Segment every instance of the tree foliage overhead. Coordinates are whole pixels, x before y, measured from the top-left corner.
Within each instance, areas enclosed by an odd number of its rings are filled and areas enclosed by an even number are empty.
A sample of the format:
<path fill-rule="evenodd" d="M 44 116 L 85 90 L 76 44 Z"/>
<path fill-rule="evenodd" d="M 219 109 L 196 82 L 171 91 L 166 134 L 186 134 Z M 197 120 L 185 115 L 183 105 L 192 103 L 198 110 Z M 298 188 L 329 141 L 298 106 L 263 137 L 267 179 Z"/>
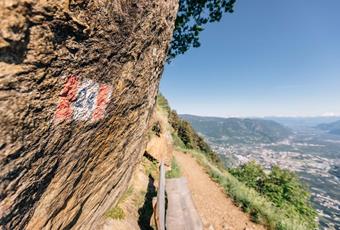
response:
<path fill-rule="evenodd" d="M 208 23 L 216 22 L 220 21 L 224 13 L 232 13 L 234 5 L 237 0 L 179 0 L 179 7 L 175 24 L 175 28 L 173 34 L 173 38 L 171 42 L 169 51 L 168 56 L 168 61 L 169 61 L 178 55 L 183 54 L 187 51 L 192 47 L 200 47 L 199 35 L 204 29 L 204 25 Z"/>

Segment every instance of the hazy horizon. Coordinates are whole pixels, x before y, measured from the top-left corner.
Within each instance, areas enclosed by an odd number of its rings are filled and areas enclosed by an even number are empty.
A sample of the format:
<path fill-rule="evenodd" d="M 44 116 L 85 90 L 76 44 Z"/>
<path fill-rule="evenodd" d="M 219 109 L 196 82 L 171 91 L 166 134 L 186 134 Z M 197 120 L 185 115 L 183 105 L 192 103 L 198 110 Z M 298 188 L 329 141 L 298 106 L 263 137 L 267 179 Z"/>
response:
<path fill-rule="evenodd" d="M 340 120 L 340 115 L 332 115 L 330 116 L 326 115 L 306 116 L 293 116 L 295 115 L 289 116 L 272 115 L 264 116 L 225 116 L 207 115 L 194 114 L 184 113 L 177 113 L 180 115 L 189 115 L 196 116 L 209 117 L 226 118 L 339 118 Z"/>

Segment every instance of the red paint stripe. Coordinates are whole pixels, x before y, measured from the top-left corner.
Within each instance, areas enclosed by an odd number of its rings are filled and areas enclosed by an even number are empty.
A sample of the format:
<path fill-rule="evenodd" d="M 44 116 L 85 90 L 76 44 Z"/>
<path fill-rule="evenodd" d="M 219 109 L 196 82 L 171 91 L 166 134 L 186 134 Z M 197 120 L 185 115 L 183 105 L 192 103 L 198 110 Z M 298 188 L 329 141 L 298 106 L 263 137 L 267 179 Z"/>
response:
<path fill-rule="evenodd" d="M 112 91 L 112 87 L 109 85 L 105 84 L 101 84 L 99 90 L 96 102 L 96 106 L 94 111 L 92 115 L 92 120 L 95 121 L 99 120 L 103 118 L 104 118 L 105 112 L 105 110 L 109 101 Z"/>
<path fill-rule="evenodd" d="M 60 96 L 60 100 L 56 110 L 55 117 L 55 121 L 59 122 L 65 120 L 70 120 L 72 116 L 73 111 L 71 106 L 72 102 L 76 100 L 77 94 L 78 81 L 77 76 L 71 74 L 68 78 L 67 82 L 66 82 L 62 91 L 59 96 Z"/>

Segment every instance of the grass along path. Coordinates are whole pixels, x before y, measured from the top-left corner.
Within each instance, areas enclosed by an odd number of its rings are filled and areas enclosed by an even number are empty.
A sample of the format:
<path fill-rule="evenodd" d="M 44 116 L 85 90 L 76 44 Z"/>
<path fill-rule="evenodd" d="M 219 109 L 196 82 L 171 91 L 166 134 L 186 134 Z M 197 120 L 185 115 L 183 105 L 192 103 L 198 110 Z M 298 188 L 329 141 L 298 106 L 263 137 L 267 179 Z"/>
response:
<path fill-rule="evenodd" d="M 191 155 L 176 151 L 174 154 L 177 161 L 180 167 L 182 175 L 186 177 L 188 181 L 188 185 L 191 192 L 196 207 L 202 219 L 205 229 L 213 229 L 217 230 L 221 229 L 226 230 L 265 229 L 263 226 L 251 222 L 249 215 L 243 212 L 239 207 L 235 206 L 232 200 L 228 198 L 219 185 L 211 180 L 209 176 L 205 171 L 203 167 L 199 165 Z"/>
<path fill-rule="evenodd" d="M 269 229 L 282 230 L 312 230 L 313 228 L 308 227 L 308 223 L 304 222 L 298 215 L 293 216 L 290 211 L 283 208 L 276 208 L 271 201 L 261 195 L 253 189 L 248 187 L 233 176 L 228 172 L 217 167 L 209 161 L 203 153 L 193 150 L 177 148 L 181 152 L 185 152 L 194 158 L 198 164 L 202 166 L 205 171 L 210 177 L 214 181 L 221 186 L 226 194 L 233 200 L 233 202 L 242 208 L 242 210 L 250 214 L 253 220 L 264 225 Z"/>

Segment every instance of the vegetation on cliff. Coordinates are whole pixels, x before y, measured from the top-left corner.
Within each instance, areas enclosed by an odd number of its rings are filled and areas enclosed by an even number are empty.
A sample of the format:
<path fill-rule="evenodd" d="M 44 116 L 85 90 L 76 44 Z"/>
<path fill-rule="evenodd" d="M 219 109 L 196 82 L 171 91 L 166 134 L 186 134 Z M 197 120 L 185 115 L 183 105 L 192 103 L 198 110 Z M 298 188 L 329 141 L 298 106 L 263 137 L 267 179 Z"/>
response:
<path fill-rule="evenodd" d="M 159 94 L 157 98 L 157 105 L 161 108 L 167 113 L 169 122 L 173 130 L 172 135 L 174 140 L 177 145 L 183 147 L 187 149 L 195 150 L 199 151 L 203 153 L 213 162 L 218 165 L 222 165 L 221 161 L 217 154 L 213 152 L 209 145 L 205 142 L 203 138 L 197 134 L 190 124 L 190 123 L 184 120 L 179 117 L 176 111 L 171 109 L 165 97 Z"/>
<path fill-rule="evenodd" d="M 166 99 L 160 94 L 157 99 L 157 106 L 168 115 L 169 122 L 172 128 L 172 134 L 175 147 L 183 152 L 190 153 L 205 169 L 209 175 L 215 182 L 219 183 L 226 193 L 232 198 L 236 205 L 240 206 L 243 210 L 251 215 L 253 221 L 260 223 L 266 226 L 270 229 L 287 230 L 308 230 L 317 228 L 316 213 L 309 203 L 309 193 L 299 181 L 295 175 L 287 170 L 283 170 L 278 167 L 274 167 L 271 173 L 266 174 L 260 166 L 254 163 L 229 171 L 222 167 L 218 155 L 211 150 L 209 146 L 204 141 L 187 122 L 178 117 L 177 113 L 171 109 Z"/>

